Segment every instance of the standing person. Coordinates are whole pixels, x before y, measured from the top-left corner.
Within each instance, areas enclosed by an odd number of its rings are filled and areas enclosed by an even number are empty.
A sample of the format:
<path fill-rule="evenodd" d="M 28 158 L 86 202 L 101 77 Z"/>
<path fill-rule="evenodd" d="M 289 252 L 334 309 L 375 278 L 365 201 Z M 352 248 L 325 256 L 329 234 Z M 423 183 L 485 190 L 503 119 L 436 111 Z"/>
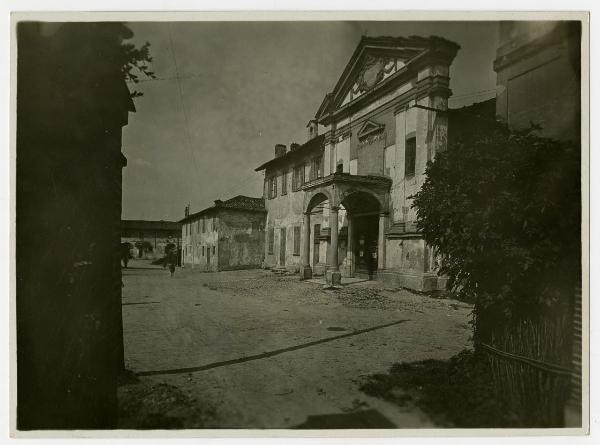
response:
<path fill-rule="evenodd" d="M 172 278 L 174 275 L 175 269 L 177 262 L 177 247 L 170 236 L 167 241 L 167 245 L 165 247 L 165 265 L 168 265 Z"/>
<path fill-rule="evenodd" d="M 121 243 L 121 258 L 124 268 L 128 268 L 128 262 L 131 257 L 130 247 L 131 247 L 129 243 L 127 242 L 123 242 L 125 243 Z"/>

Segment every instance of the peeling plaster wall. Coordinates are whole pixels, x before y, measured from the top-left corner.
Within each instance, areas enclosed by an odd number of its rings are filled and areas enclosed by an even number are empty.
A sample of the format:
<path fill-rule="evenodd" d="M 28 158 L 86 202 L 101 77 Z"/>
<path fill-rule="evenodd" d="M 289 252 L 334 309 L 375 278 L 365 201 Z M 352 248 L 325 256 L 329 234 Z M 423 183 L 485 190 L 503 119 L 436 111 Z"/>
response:
<path fill-rule="evenodd" d="M 264 258 L 265 238 L 265 230 L 266 214 L 257 212 L 247 212 L 231 210 L 225 210 L 220 212 L 220 223 L 218 233 L 218 258 L 219 270 L 245 269 L 261 267 Z"/>
<path fill-rule="evenodd" d="M 214 225 L 212 215 L 206 215 L 182 225 L 182 266 L 186 267 L 197 268 L 204 271 L 218 271 L 218 240 L 219 216 L 215 217 Z M 202 224 L 203 217 L 205 220 L 205 230 L 203 233 Z M 210 255 L 206 250 L 210 249 Z M 186 232 L 186 224 L 188 228 Z"/>
<path fill-rule="evenodd" d="M 287 194 L 281 197 L 281 171 L 267 171 L 266 178 L 277 174 L 278 182 L 277 190 L 278 196 L 268 200 L 265 192 L 265 205 L 267 209 L 264 264 L 267 267 L 287 267 L 293 270 L 299 270 L 301 259 L 300 255 L 293 254 L 294 240 L 294 231 L 293 227 L 299 226 L 302 234 L 304 195 L 305 191 L 292 191 L 292 166 L 290 166 L 286 176 L 287 186 Z M 282 264 L 280 256 L 281 248 L 281 228 L 286 228 L 285 253 L 284 263 Z M 273 245 L 273 251 L 269 253 L 269 234 L 271 229 L 273 229 L 274 240 Z M 315 225 L 316 221 L 311 221 L 311 225 Z M 310 160 L 307 156 L 306 163 Z"/>

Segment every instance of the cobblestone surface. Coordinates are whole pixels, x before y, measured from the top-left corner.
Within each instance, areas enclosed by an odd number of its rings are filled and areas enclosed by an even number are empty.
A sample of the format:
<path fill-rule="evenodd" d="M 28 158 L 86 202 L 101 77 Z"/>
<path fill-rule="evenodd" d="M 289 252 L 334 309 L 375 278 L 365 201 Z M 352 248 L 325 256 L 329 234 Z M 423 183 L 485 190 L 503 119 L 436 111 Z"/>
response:
<path fill-rule="evenodd" d="M 202 420 L 202 425 L 190 421 L 189 404 L 178 410 L 169 409 L 182 417 L 171 421 L 179 427 L 236 428 L 288 428 L 302 424 L 308 417 L 371 410 L 375 410 L 398 427 L 433 427 L 430 419 L 413 406 L 401 407 L 367 396 L 358 390 L 362 379 L 369 374 L 384 372 L 395 362 L 409 362 L 431 358 L 446 359 L 469 346 L 469 321 L 470 306 L 456 301 L 435 299 L 402 290 L 390 289 L 376 282 L 364 282 L 334 290 L 326 290 L 318 284 L 299 281 L 296 276 L 276 276 L 272 272 L 260 270 L 204 273 L 190 269 L 178 269 L 172 279 L 166 271 L 147 262 L 133 261 L 123 275 L 123 312 L 126 367 L 141 376 L 139 385 L 175 388 L 195 403 L 210 408 L 211 415 Z"/>

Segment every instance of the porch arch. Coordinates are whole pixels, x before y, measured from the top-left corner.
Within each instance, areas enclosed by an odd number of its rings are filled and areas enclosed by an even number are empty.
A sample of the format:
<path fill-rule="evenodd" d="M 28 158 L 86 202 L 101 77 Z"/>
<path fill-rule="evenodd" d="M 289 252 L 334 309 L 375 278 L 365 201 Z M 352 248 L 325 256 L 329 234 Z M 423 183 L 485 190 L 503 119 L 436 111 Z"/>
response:
<path fill-rule="evenodd" d="M 310 194 L 306 193 L 305 199 L 304 212 L 310 212 L 318 205 L 325 201 L 329 201 L 330 205 L 334 205 L 334 197 L 332 193 L 327 189 L 323 188 L 324 189 L 319 189 L 313 190 Z"/>

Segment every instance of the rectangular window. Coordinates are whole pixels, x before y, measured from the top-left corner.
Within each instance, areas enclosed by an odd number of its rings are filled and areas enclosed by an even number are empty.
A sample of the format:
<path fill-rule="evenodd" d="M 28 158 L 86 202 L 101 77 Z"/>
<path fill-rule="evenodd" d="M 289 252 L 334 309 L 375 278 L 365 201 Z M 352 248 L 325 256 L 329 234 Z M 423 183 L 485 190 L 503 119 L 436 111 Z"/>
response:
<path fill-rule="evenodd" d="M 268 232 L 268 252 L 269 254 L 273 254 L 274 250 L 274 228 L 270 228 Z"/>
<path fill-rule="evenodd" d="M 320 178 L 323 176 L 323 158 L 322 156 L 318 156 L 312 160 L 311 174 L 311 178 L 312 180 Z"/>
<path fill-rule="evenodd" d="M 202 245 L 202 256 L 205 256 L 205 250 L 204 252 L 205 248 L 204 245 L 203 247 Z"/>
<path fill-rule="evenodd" d="M 205 233 L 206 231 L 206 220 L 204 216 L 202 219 L 202 233 Z"/>
<path fill-rule="evenodd" d="M 216 246 L 213 245 L 212 248 L 212 254 L 215 255 L 216 250 Z"/>
<path fill-rule="evenodd" d="M 274 176 L 270 178 L 269 179 L 269 186 L 268 195 L 269 199 L 274 199 L 277 195 L 277 178 L 278 177 Z"/>
<path fill-rule="evenodd" d="M 216 216 L 213 216 L 212 221 L 212 230 L 215 231 L 216 231 Z"/>
<path fill-rule="evenodd" d="M 405 146 L 405 177 L 415 176 L 416 152 L 416 137 L 411 137 L 406 139 Z"/>
<path fill-rule="evenodd" d="M 281 182 L 282 180 L 281 189 L 281 194 L 282 196 L 287 194 L 287 176 L 288 172 L 286 170 L 281 176 Z"/>
<path fill-rule="evenodd" d="M 292 191 L 296 191 L 300 190 L 300 189 L 304 183 L 304 165 L 300 165 L 295 167 L 293 172 Z"/>
<path fill-rule="evenodd" d="M 294 226 L 294 240 L 293 251 L 293 255 L 300 255 L 300 241 L 301 227 L 299 226 Z"/>
<path fill-rule="evenodd" d="M 292 173 L 292 191 L 297 191 L 298 189 L 298 180 L 297 169 L 298 168 L 294 167 Z"/>

